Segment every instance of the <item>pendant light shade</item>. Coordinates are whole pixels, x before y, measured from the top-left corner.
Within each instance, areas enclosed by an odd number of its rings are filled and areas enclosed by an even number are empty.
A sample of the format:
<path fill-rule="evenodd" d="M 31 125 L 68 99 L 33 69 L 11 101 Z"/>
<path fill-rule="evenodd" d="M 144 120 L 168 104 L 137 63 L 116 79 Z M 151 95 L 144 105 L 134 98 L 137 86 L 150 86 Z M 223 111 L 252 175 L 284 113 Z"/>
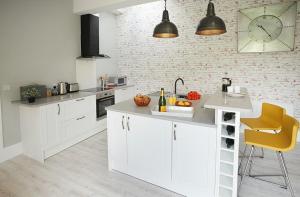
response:
<path fill-rule="evenodd" d="M 207 14 L 200 22 L 197 28 L 196 33 L 198 35 L 219 35 L 225 33 L 226 33 L 226 27 L 224 21 L 215 14 L 214 4 L 210 0 L 208 6 L 207 10 Z"/>
<path fill-rule="evenodd" d="M 165 10 L 163 11 L 162 22 L 158 24 L 155 28 L 153 33 L 153 37 L 160 38 L 173 38 L 178 37 L 178 30 L 175 24 L 171 22 L 170 22 L 169 18 L 169 14 L 166 8 L 166 0 L 165 1 Z"/>

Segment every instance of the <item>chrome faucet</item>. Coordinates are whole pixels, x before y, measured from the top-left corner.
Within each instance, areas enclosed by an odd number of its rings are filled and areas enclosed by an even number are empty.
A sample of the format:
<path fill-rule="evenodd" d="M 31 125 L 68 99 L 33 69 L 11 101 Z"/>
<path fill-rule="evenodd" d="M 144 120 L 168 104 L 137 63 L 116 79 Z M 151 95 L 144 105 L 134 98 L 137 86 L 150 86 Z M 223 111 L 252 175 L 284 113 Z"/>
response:
<path fill-rule="evenodd" d="M 182 78 L 178 78 L 177 80 L 176 78 L 175 85 L 175 91 L 174 89 L 175 96 L 177 93 L 177 82 L 180 81 L 182 82 L 182 85 L 184 85 L 184 82 Z"/>

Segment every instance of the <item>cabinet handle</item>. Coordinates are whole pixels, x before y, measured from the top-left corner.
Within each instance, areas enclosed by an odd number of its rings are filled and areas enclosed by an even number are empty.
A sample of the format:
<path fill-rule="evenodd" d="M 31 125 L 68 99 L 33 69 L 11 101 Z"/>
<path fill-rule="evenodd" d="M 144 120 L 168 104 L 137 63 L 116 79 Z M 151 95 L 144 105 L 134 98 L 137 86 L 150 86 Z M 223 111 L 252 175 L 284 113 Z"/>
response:
<path fill-rule="evenodd" d="M 128 116 L 127 120 L 128 118 L 127 123 L 127 128 L 129 132 L 130 130 L 129 123 L 129 119 L 130 119 Z"/>
<path fill-rule="evenodd" d="M 77 120 L 80 120 L 85 118 L 87 116 L 82 116 L 84 117 L 77 118 Z"/>
<path fill-rule="evenodd" d="M 124 124 L 124 116 L 122 116 L 122 125 L 123 131 L 125 129 Z"/>
<path fill-rule="evenodd" d="M 58 115 L 60 115 L 61 111 L 60 104 L 58 104 Z"/>
<path fill-rule="evenodd" d="M 77 102 L 85 100 L 86 99 L 82 98 L 80 99 L 76 99 Z"/>
<path fill-rule="evenodd" d="M 174 135 L 173 133 L 174 139 L 175 142 L 177 138 L 176 135 L 176 130 L 174 128 Z"/>

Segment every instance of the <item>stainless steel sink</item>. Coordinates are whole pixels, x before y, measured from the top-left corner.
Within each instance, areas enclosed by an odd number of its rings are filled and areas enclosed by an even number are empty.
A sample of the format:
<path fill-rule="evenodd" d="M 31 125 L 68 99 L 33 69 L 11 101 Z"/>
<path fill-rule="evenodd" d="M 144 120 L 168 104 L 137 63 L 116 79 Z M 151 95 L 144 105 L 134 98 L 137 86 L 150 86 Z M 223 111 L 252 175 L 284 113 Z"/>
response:
<path fill-rule="evenodd" d="M 160 94 L 160 91 L 158 91 L 156 92 L 150 93 L 149 96 L 158 96 L 159 98 Z M 174 94 L 171 92 L 165 92 L 165 96 L 168 97 L 172 96 Z"/>

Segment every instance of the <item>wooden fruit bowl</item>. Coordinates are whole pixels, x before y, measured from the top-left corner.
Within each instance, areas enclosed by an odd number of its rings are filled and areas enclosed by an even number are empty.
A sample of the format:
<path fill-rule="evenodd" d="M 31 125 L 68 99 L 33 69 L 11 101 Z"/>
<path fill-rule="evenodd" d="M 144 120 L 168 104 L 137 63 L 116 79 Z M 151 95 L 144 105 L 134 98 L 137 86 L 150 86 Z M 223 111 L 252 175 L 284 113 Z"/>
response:
<path fill-rule="evenodd" d="M 143 107 L 148 106 L 151 100 L 151 98 L 147 96 L 143 95 L 137 95 L 134 97 L 134 101 L 137 106 Z"/>
<path fill-rule="evenodd" d="M 192 103 L 188 101 L 176 101 L 175 105 L 177 106 L 184 107 L 191 107 L 192 105 Z"/>

